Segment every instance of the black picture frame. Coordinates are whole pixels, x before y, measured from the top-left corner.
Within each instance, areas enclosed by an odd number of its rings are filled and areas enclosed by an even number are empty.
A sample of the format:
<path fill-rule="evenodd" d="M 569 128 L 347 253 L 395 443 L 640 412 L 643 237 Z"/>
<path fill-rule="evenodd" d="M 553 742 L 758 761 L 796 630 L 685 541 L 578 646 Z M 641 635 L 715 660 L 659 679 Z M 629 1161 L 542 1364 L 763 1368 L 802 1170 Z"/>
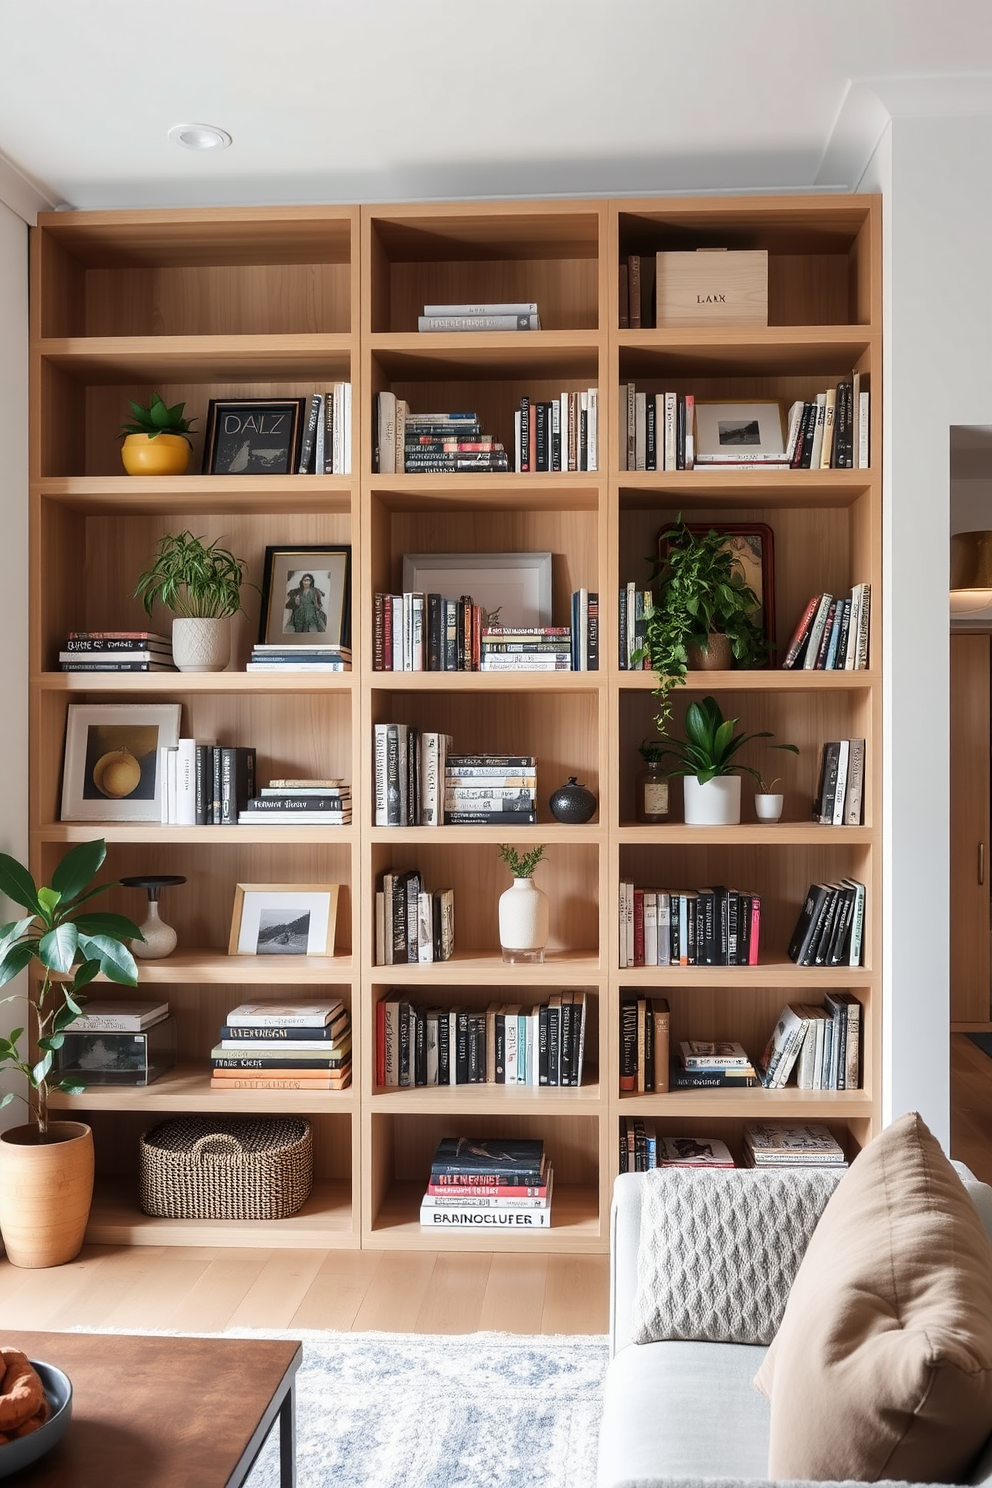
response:
<path fill-rule="evenodd" d="M 297 469 L 306 402 L 304 398 L 210 399 L 208 406 L 202 473 L 210 475 L 278 475 L 295 473 Z"/>
<path fill-rule="evenodd" d="M 259 636 L 259 646 L 279 646 L 350 647 L 351 641 L 351 546 L 346 544 L 320 544 L 312 545 L 266 546 L 263 578 Z M 323 628 L 310 628 L 315 620 L 319 623 L 323 616 Z M 305 601 L 301 592 L 304 588 L 313 595 Z"/>
<path fill-rule="evenodd" d="M 760 599 L 760 612 L 754 616 L 770 649 L 764 666 L 774 666 L 773 656 L 776 639 L 775 618 L 774 533 L 767 523 L 721 522 L 684 523 L 686 529 L 695 536 L 704 536 L 712 530 L 725 537 L 724 546 L 731 546 L 744 570 L 746 581 Z M 665 534 L 670 530 L 667 526 L 658 534 L 658 552 L 661 559 L 666 558 L 668 546 Z"/>

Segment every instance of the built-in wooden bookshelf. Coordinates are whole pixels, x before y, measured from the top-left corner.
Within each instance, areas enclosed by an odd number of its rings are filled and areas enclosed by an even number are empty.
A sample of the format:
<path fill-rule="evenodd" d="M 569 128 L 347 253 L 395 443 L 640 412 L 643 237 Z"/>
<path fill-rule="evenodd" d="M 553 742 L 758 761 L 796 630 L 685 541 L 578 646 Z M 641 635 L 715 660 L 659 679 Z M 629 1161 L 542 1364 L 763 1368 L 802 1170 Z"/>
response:
<path fill-rule="evenodd" d="M 621 382 L 724 399 L 806 397 L 858 369 L 872 396 L 872 451 L 880 450 L 880 213 L 874 197 L 827 197 L 498 203 L 48 214 L 32 244 L 31 618 L 32 867 L 47 875 L 69 842 L 105 835 L 111 876 L 177 871 L 189 880 L 167 900 L 181 948 L 168 960 L 141 964 L 141 982 L 168 996 L 179 1025 L 179 1067 L 146 1089 L 99 1088 L 55 1103 L 84 1113 L 96 1132 L 98 1187 L 89 1236 L 96 1241 L 166 1244 L 493 1248 L 490 1236 L 422 1232 L 416 1213 L 437 1139 L 453 1133 L 543 1137 L 556 1172 L 553 1228 L 503 1243 L 561 1251 L 605 1251 L 621 1114 L 646 1113 L 664 1131 L 712 1134 L 739 1148 L 742 1122 L 761 1113 L 827 1121 L 853 1152 L 880 1122 L 880 470 L 630 473 L 620 469 L 616 436 Z M 740 828 L 686 828 L 676 781 L 669 826 L 635 825 L 632 781 L 654 708 L 652 675 L 618 668 L 617 591 L 631 578 L 646 588 L 657 534 L 680 511 L 693 520 L 766 522 L 775 530 L 778 645 L 783 648 L 810 594 L 873 584 L 871 669 L 859 672 L 691 673 L 675 705 L 712 690 L 728 713 L 801 746 L 801 756 L 775 756 L 787 796 L 783 823 L 759 827 L 747 799 Z M 257 604 L 238 620 L 229 672 L 101 678 L 56 671 L 58 645 L 69 629 L 142 626 L 133 584 L 159 534 L 180 525 L 243 553 L 258 584 L 266 544 L 351 542 L 353 673 L 321 676 L 247 674 L 243 669 L 257 628 Z M 59 792 L 68 703 L 147 698 L 182 702 L 185 728 L 199 738 L 256 745 L 261 775 L 341 775 L 352 782 L 355 825 L 347 829 L 169 827 L 60 823 Z M 600 670 L 565 674 L 393 673 L 372 671 L 372 595 L 401 590 L 404 552 L 552 551 L 554 623 L 567 623 L 570 591 L 583 586 L 600 594 Z M 459 751 L 525 751 L 539 757 L 539 823 L 513 835 L 549 848 L 537 880 L 551 897 L 552 937 L 543 966 L 502 965 L 495 904 L 508 879 L 498 860 L 499 828 L 373 828 L 371 730 L 385 720 L 450 732 Z M 655 990 L 671 1002 L 673 1037 L 736 1037 L 757 1053 L 785 1000 L 818 1001 L 825 988 L 849 987 L 865 1004 L 864 1089 L 844 1092 L 706 1091 L 620 1097 L 618 1076 L 620 995 Z M 302 1214 L 277 1224 L 191 1225 L 145 1218 L 136 1204 L 137 1134 L 164 1114 L 223 1110 L 305 1111 L 314 1124 L 317 1183 Z M 117 434 L 127 399 L 159 391 L 203 422 L 209 397 L 307 394 L 343 378 L 353 382 L 353 476 L 132 478 L 121 472 Z M 585 991 L 588 1013 L 584 1084 L 565 1090 L 485 1086 L 380 1090 L 375 1084 L 374 1009 L 392 986 L 442 1007 L 540 1001 L 559 988 Z M 600 390 L 600 470 L 584 474 L 374 475 L 372 398 L 390 389 L 417 411 L 472 408 L 510 449 L 518 401 L 594 386 Z M 354 1021 L 354 1085 L 348 1092 L 219 1095 L 209 1089 L 208 1052 L 231 1003 L 304 984 L 345 997 Z M 764 895 L 764 951 L 758 968 L 618 969 L 617 888 L 621 876 L 682 886 L 741 878 Z M 627 253 L 712 245 L 769 249 L 769 327 L 618 331 L 617 265 Z M 226 954 L 235 882 L 341 882 L 335 957 L 234 962 Z M 432 967 L 374 965 L 374 893 L 384 869 L 420 868 L 429 887 L 456 885 L 456 956 Z M 869 885 L 864 967 L 797 970 L 784 952 L 808 882 L 847 873 Z M 808 819 L 823 739 L 856 735 L 868 738 L 865 826 L 828 830 Z M 426 302 L 538 301 L 541 332 L 418 335 L 415 320 Z M 547 797 L 572 774 L 599 797 L 592 823 L 568 828 L 551 818 Z M 138 912 L 136 892 L 113 891 L 116 907 Z"/>

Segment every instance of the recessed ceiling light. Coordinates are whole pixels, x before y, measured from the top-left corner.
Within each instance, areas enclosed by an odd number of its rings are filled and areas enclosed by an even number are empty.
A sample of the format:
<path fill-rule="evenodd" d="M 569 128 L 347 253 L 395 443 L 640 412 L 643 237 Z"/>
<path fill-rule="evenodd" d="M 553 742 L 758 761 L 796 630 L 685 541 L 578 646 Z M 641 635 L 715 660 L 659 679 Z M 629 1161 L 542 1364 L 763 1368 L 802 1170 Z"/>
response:
<path fill-rule="evenodd" d="M 178 145 L 191 150 L 204 151 L 226 148 L 232 144 L 232 137 L 227 131 L 215 126 L 199 123 L 184 123 L 173 126 L 168 132 L 168 138 Z"/>

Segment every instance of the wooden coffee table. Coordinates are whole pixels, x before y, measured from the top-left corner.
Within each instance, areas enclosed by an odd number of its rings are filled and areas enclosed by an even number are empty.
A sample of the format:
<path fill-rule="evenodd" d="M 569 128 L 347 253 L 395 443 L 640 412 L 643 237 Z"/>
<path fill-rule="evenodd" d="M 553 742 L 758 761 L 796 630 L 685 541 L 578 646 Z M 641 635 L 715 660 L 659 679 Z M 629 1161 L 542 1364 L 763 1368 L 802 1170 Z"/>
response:
<path fill-rule="evenodd" d="M 240 1488 L 274 1424 L 279 1420 L 281 1488 L 295 1488 L 294 1382 L 302 1357 L 302 1345 L 294 1340 L 206 1338 L 88 1333 L 24 1332 L 0 1328 L 0 1343 L 14 1345 L 33 1358 L 61 1367 L 73 1384 L 72 1419 L 62 1440 L 50 1453 L 15 1478 L 21 1488 L 157 1488 Z"/>

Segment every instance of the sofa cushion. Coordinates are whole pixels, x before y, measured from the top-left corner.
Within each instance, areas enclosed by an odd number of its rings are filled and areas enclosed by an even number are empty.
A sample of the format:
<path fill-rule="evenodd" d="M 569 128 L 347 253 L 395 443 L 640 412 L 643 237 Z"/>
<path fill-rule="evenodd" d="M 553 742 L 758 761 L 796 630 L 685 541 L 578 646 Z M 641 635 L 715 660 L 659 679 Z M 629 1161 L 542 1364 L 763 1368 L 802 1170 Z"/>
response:
<path fill-rule="evenodd" d="M 828 1204 L 796 1276 L 781 1327 L 755 1381 L 771 1401 L 768 1476 L 773 1479 L 960 1481 L 970 1470 L 992 1428 L 992 1246 L 973 1203 L 934 1137 L 914 1112 L 889 1126 L 859 1154 Z"/>
<path fill-rule="evenodd" d="M 632 1338 L 639 1345 L 668 1338 L 758 1345 L 770 1343 L 781 1321 L 791 1286 L 818 1220 L 841 1175 L 807 1169 L 784 1171 L 653 1169 L 644 1175 Z"/>

